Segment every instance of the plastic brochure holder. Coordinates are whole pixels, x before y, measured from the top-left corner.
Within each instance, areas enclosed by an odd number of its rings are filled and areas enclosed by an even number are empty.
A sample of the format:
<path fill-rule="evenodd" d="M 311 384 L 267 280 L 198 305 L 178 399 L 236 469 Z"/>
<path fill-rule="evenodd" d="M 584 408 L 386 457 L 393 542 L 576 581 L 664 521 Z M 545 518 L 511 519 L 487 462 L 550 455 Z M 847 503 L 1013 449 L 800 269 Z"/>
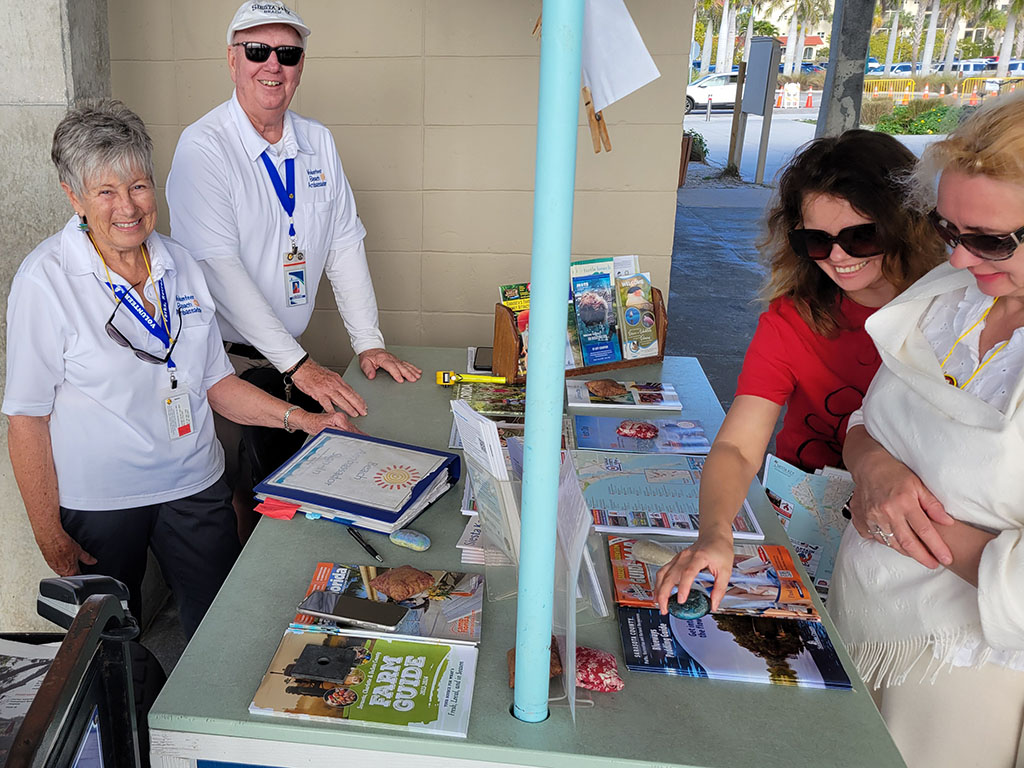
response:
<path fill-rule="evenodd" d="M 481 531 L 491 544 L 500 551 L 501 558 L 488 555 L 485 560 L 485 593 L 489 601 L 497 601 L 517 596 L 518 555 L 519 549 L 521 482 L 517 480 L 500 480 L 493 475 L 481 464 L 466 453 L 465 462 L 473 488 Z"/>

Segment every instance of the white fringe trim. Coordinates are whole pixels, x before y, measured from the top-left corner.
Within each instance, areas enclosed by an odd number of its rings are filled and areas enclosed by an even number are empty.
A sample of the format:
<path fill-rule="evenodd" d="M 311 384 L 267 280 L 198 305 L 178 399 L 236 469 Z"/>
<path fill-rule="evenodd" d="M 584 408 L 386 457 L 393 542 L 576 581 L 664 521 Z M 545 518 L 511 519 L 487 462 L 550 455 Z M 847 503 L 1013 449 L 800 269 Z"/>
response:
<path fill-rule="evenodd" d="M 874 689 L 901 685 L 906 681 L 912 669 L 926 653 L 932 656 L 919 683 L 933 684 L 943 670 L 949 672 L 953 666 L 953 661 L 961 649 L 978 637 L 975 629 L 962 628 L 899 641 L 852 643 L 847 643 L 847 648 L 865 684 Z M 988 663 L 993 652 L 992 648 L 982 641 L 969 668 L 977 669 Z M 1024 663 L 1024 651 L 1015 651 L 1010 658 L 1007 665 L 1017 669 Z"/>

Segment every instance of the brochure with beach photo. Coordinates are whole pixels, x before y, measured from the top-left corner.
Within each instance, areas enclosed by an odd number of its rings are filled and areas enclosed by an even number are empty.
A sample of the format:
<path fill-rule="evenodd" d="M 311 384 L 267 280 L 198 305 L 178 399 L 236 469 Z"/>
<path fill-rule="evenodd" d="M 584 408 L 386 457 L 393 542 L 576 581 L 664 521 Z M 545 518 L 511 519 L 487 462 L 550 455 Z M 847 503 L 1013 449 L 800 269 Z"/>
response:
<path fill-rule="evenodd" d="M 478 651 L 475 646 L 434 641 L 411 641 L 379 636 L 368 637 L 288 629 L 283 638 L 249 707 L 250 714 L 342 724 L 346 723 L 464 738 L 468 730 Z"/>
<path fill-rule="evenodd" d="M 625 662 L 628 670 L 710 679 L 817 688 L 852 690 L 852 684 L 822 622 L 750 616 L 710 614 L 698 619 L 685 620 L 669 615 L 662 616 L 657 609 L 619 606 L 619 624 Z"/>
<path fill-rule="evenodd" d="M 793 557 L 783 545 L 735 544 L 734 549 L 734 563 L 727 591 L 716 613 L 799 619 L 821 621 L 812 601 L 812 589 L 805 584 L 796 568 Z M 637 539 L 609 535 L 608 542 L 615 599 L 621 605 L 655 608 L 654 587 L 659 567 L 638 561 L 632 553 Z M 710 594 L 715 578 L 705 569 L 698 574 L 694 585 Z M 691 543 L 657 542 L 662 546 L 677 552 L 687 549 Z"/>

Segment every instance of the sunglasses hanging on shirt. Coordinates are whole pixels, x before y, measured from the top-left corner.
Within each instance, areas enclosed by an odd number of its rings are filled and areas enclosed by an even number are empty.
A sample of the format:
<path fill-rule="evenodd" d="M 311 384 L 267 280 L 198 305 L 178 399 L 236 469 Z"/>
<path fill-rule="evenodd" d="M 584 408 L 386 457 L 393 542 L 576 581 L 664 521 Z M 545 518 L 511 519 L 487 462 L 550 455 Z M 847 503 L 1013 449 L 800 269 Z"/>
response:
<path fill-rule="evenodd" d="M 282 66 L 290 67 L 298 64 L 302 56 L 304 49 L 298 46 L 285 45 L 274 47 L 264 43 L 250 41 L 246 42 L 233 43 L 233 46 L 242 46 L 247 60 L 256 63 L 263 63 L 269 60 L 271 52 L 276 52 L 278 63 Z"/>
<path fill-rule="evenodd" d="M 788 237 L 791 247 L 801 257 L 819 261 L 829 258 L 834 244 L 838 244 L 847 255 L 857 258 L 867 258 L 879 255 L 884 252 L 876 226 L 873 222 L 844 228 L 834 236 L 825 231 L 813 229 L 794 229 L 789 232 Z"/>
<path fill-rule="evenodd" d="M 1024 227 L 1010 233 L 999 235 L 971 233 L 965 234 L 960 232 L 958 228 L 933 209 L 928 216 L 930 222 L 943 241 L 953 249 L 961 245 L 968 251 L 979 258 L 991 261 L 1001 261 L 1011 257 L 1024 240 Z"/>

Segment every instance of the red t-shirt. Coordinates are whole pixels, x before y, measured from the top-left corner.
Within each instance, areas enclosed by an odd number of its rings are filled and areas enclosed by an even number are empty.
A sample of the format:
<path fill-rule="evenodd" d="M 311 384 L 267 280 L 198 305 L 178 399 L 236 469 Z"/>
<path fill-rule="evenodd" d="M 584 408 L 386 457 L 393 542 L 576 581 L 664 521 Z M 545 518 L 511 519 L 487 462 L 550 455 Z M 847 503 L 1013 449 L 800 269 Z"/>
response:
<path fill-rule="evenodd" d="M 841 302 L 842 328 L 834 338 L 819 336 L 802 320 L 789 296 L 773 301 L 759 319 L 757 330 L 747 350 L 735 395 L 754 395 L 788 407 L 781 430 L 776 439 L 776 456 L 809 471 L 826 466 L 842 467 L 842 448 L 849 416 L 860 407 L 865 392 L 880 364 L 880 359 L 871 339 L 864 329 L 864 322 L 875 310 L 843 297 Z"/>

